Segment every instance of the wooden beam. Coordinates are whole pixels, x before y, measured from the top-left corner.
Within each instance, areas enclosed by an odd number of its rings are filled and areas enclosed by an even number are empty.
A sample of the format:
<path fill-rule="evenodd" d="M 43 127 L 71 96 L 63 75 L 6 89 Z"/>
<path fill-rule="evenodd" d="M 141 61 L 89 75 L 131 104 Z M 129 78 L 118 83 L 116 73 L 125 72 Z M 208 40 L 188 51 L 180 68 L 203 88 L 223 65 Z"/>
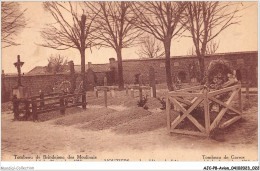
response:
<path fill-rule="evenodd" d="M 209 97 L 210 100 L 214 101 L 219 104 L 229 109 L 230 110 L 231 110 L 240 115 L 243 114 L 241 112 L 235 109 L 231 106 L 229 106 L 225 103 L 213 97 Z"/>
<path fill-rule="evenodd" d="M 219 113 L 218 115 L 214 120 L 210 127 L 210 131 L 214 129 L 218 124 L 224 115 L 228 108 L 223 108 Z M 229 108 L 230 105 L 232 104 L 230 104 L 235 95 L 236 95 L 237 91 L 233 91 L 230 97 L 226 103 Z"/>
<path fill-rule="evenodd" d="M 224 93 L 229 91 L 236 90 L 239 88 L 239 85 L 235 85 L 235 86 L 228 87 L 223 89 L 212 91 L 208 93 L 208 97 L 214 96 L 220 94 Z"/>
<path fill-rule="evenodd" d="M 193 93 L 179 92 L 169 92 L 168 94 L 172 96 L 176 96 L 189 97 L 200 97 L 204 94 L 200 93 Z"/>
<path fill-rule="evenodd" d="M 200 86 L 196 86 L 182 89 L 176 90 L 177 92 L 186 91 L 195 90 L 200 89 L 204 87 L 203 85 L 198 85 Z"/>
<path fill-rule="evenodd" d="M 202 132 L 206 132 L 205 128 L 191 115 L 187 115 L 187 116 L 192 123 Z"/>
<path fill-rule="evenodd" d="M 170 101 L 172 101 L 184 114 L 186 111 L 186 109 L 173 97 L 169 97 Z"/>
<path fill-rule="evenodd" d="M 225 122 L 218 127 L 220 128 L 224 128 L 228 126 L 242 118 L 241 116 L 235 116 L 235 117 Z"/>
<path fill-rule="evenodd" d="M 204 99 L 202 98 L 198 98 L 188 110 L 183 113 L 183 114 L 178 121 L 175 122 L 177 123 L 172 124 L 173 129 L 174 128 L 186 117 L 187 117 L 188 114 L 194 109 L 195 109 L 196 106 L 200 104 L 200 102 Z"/>
<path fill-rule="evenodd" d="M 169 132 L 175 133 L 184 134 L 191 135 L 202 136 L 207 137 L 207 134 L 205 133 L 193 131 L 186 130 L 180 129 L 171 129 L 171 131 Z"/>
<path fill-rule="evenodd" d="M 181 102 L 187 105 L 192 105 L 192 103 L 190 101 L 183 99 L 179 97 L 173 97 L 176 99 L 180 102 Z"/>

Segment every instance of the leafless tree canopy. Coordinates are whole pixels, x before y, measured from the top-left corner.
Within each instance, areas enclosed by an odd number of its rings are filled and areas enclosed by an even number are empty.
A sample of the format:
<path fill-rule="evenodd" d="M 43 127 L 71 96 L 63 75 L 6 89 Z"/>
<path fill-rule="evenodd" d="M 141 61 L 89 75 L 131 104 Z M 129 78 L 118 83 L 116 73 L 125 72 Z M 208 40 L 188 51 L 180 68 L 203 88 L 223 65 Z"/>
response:
<path fill-rule="evenodd" d="M 207 48 L 209 48 L 208 43 L 213 41 L 219 34 L 230 26 L 239 23 L 239 16 L 237 14 L 239 11 L 238 5 L 242 3 L 238 2 L 228 2 L 208 1 L 200 2 L 188 2 L 187 6 L 185 9 L 185 14 L 186 18 L 183 24 L 190 33 L 190 37 L 192 38 L 195 48 L 196 55 L 198 56 L 200 63 L 200 67 L 202 78 L 204 74 L 204 56 L 207 52 Z"/>
<path fill-rule="evenodd" d="M 215 54 L 217 51 L 219 47 L 219 42 L 217 42 L 213 40 L 207 44 L 207 46 L 205 54 Z M 194 47 L 194 45 L 187 53 L 187 55 L 196 55 L 196 51 Z"/>
<path fill-rule="evenodd" d="M 51 55 L 48 59 L 47 71 L 50 72 L 59 73 L 57 72 L 62 72 L 64 70 L 64 66 L 67 65 L 67 58 L 63 56 L 59 55 L 53 56 L 55 55 Z"/>
<path fill-rule="evenodd" d="M 136 54 L 138 54 L 140 58 L 161 58 L 165 56 L 164 49 L 162 43 L 157 40 L 156 38 L 151 35 L 146 35 L 148 36 L 141 37 L 140 40 L 140 47 Z"/>
<path fill-rule="evenodd" d="M 16 42 L 15 39 L 18 34 L 26 25 L 26 20 L 24 16 L 26 9 L 21 11 L 20 7 L 18 2 L 1 2 L 1 37 L 2 47 L 5 48 L 11 46 L 16 46 L 20 44 Z"/>
<path fill-rule="evenodd" d="M 183 31 L 183 25 L 180 24 L 180 22 L 183 18 L 183 10 L 184 12 L 186 2 L 176 2 L 170 1 L 166 2 L 164 1 L 147 1 L 145 2 L 138 2 L 132 3 L 132 9 L 134 13 L 136 18 L 135 17 L 134 23 L 138 28 L 152 35 L 157 39 L 161 41 L 164 45 L 165 53 L 165 63 L 166 71 L 167 85 L 169 90 L 173 90 L 171 71 L 170 58 L 170 52 L 171 42 L 172 38 L 180 35 Z"/>
<path fill-rule="evenodd" d="M 106 47 L 111 47 L 117 50 L 121 48 L 126 48 L 131 47 L 136 39 L 140 34 L 140 32 L 138 32 L 136 28 L 131 22 L 130 16 L 132 16 L 129 2 L 119 1 L 115 2 L 104 2 L 86 3 L 87 6 L 91 9 L 97 14 L 97 18 L 95 19 L 95 23 L 94 27 L 96 27 L 96 31 L 95 33 L 96 37 L 100 40 L 100 45 Z"/>
<path fill-rule="evenodd" d="M 112 47 L 116 51 L 118 62 L 118 79 L 119 87 L 123 89 L 123 80 L 122 57 L 122 49 L 130 47 L 134 45 L 136 38 L 140 36 L 141 32 L 137 30 L 133 22 L 134 19 L 132 13 L 131 8 L 131 3 L 122 1 L 116 1 L 112 2 L 91 2 L 93 3 L 86 2 L 86 6 L 94 12 L 97 16 L 94 22 L 94 26 L 96 31 L 94 34 L 96 39 L 98 40 L 98 44 L 103 47 Z"/>
<path fill-rule="evenodd" d="M 88 12 L 84 12 L 84 8 L 81 2 L 44 2 L 44 7 L 52 16 L 55 21 L 54 23 L 48 24 L 46 29 L 42 30 L 41 34 L 45 41 L 42 45 L 46 47 L 53 48 L 59 50 L 63 50 L 71 48 L 82 49 L 81 38 L 83 39 L 84 43 L 84 49 L 89 48 L 94 45 L 93 38 L 92 40 L 91 35 L 94 31 L 91 26 L 95 17 Z M 80 37 L 84 34 L 81 33 L 81 19 L 83 13 L 85 17 L 85 21 L 84 37 Z M 78 12 L 82 12 L 79 15 Z"/>

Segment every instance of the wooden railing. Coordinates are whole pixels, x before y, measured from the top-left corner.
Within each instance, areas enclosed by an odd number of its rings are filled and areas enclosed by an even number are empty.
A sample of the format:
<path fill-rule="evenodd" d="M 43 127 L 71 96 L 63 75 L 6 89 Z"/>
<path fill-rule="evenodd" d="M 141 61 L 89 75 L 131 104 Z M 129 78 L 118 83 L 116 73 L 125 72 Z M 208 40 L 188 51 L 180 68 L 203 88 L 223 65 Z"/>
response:
<path fill-rule="evenodd" d="M 241 88 L 241 83 L 236 85 L 218 90 L 210 90 L 203 86 L 198 86 L 170 92 L 167 95 L 166 107 L 167 123 L 167 128 L 169 132 L 194 135 L 205 136 L 210 136 L 210 133 L 216 128 L 222 128 L 226 127 L 240 119 L 242 116 Z M 199 119 L 191 115 L 192 111 L 200 105 L 203 106 L 204 112 L 205 113 L 201 113 L 201 118 L 204 118 L 204 124 L 199 123 L 197 119 Z M 177 128 L 178 126 L 186 117 L 199 131 L 188 130 L 184 128 Z M 211 118 L 210 105 L 213 103 L 223 107 L 220 110 L 215 118 Z M 228 110 L 232 112 L 232 118 L 227 120 L 220 124 L 221 120 Z M 231 103 L 236 95 L 238 95 L 238 109 L 234 108 Z M 227 96 L 223 102 L 219 96 L 225 95 Z M 174 105 L 174 109 L 172 109 L 172 104 Z"/>
<path fill-rule="evenodd" d="M 34 121 L 38 120 L 38 115 L 44 113 L 59 110 L 61 114 L 65 114 L 66 108 L 69 108 L 78 106 L 82 106 L 83 109 L 86 109 L 86 103 L 83 102 L 86 101 L 86 94 L 84 93 L 72 94 L 67 94 L 55 93 L 44 95 L 45 94 L 41 92 L 39 96 L 35 96 L 28 98 L 24 98 L 20 99 L 14 98 L 13 101 L 13 106 L 14 118 L 18 120 L 21 119 L 20 115 L 23 114 L 22 120 L 28 120 L 28 119 L 31 115 Z"/>
<path fill-rule="evenodd" d="M 134 97 L 134 92 L 135 90 L 139 90 L 139 99 L 142 100 L 143 92 L 143 90 L 149 90 L 152 97 L 153 95 L 152 91 L 152 87 L 143 85 L 127 85 L 125 86 L 126 88 L 126 95 L 129 95 L 129 88 L 130 90 L 130 95 L 133 99 Z"/>

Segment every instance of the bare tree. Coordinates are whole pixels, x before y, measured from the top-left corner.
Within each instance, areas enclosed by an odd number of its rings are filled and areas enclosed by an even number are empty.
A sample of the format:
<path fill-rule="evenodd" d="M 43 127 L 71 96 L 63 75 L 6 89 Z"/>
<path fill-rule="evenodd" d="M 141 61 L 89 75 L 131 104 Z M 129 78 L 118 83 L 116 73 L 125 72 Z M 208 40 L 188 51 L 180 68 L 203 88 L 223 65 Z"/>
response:
<path fill-rule="evenodd" d="M 95 35 L 99 42 L 98 44 L 102 47 L 106 47 L 113 48 L 117 54 L 118 66 L 118 81 L 119 87 L 121 90 L 124 86 L 123 75 L 122 56 L 122 52 L 123 48 L 128 48 L 134 45 L 136 38 L 141 34 L 131 22 L 134 19 L 130 19 L 131 13 L 130 3 L 122 1 L 112 2 L 101 2 L 85 3 L 98 17 L 94 20 L 96 29 Z"/>
<path fill-rule="evenodd" d="M 147 36 L 141 37 L 140 40 L 140 47 L 136 54 L 138 54 L 140 58 L 161 58 L 165 56 L 163 45 L 159 42 L 158 41 L 154 36 L 148 35 Z"/>
<path fill-rule="evenodd" d="M 210 54 L 215 54 L 219 47 L 219 42 L 217 42 L 213 40 L 208 44 L 207 43 L 206 53 L 204 53 L 209 55 Z M 193 45 L 191 49 L 189 49 L 189 52 L 188 50 L 187 55 L 196 55 L 196 51 Z"/>
<path fill-rule="evenodd" d="M 55 56 L 51 55 L 48 59 L 47 71 L 49 72 L 58 73 L 64 71 L 65 67 L 66 64 L 67 66 L 67 58 L 63 56 L 61 56 L 60 54 Z"/>
<path fill-rule="evenodd" d="M 219 47 L 219 42 L 217 42 L 213 40 L 208 44 L 207 43 L 206 54 L 215 54 Z"/>
<path fill-rule="evenodd" d="M 27 22 L 24 15 L 26 10 L 21 10 L 18 2 L 1 2 L 1 36 L 2 48 L 5 48 L 11 46 L 16 46 L 20 44 L 15 41 L 15 39 L 16 37 L 21 30 L 26 27 Z"/>
<path fill-rule="evenodd" d="M 44 7 L 52 16 L 55 21 L 55 23 L 48 24 L 47 28 L 44 29 L 40 32 L 45 41 L 42 46 L 51 48 L 59 50 L 65 50 L 70 48 L 74 48 L 80 51 L 81 58 L 81 72 L 83 83 L 83 90 L 86 91 L 85 67 L 85 49 L 90 48 L 94 45 L 93 37 L 91 35 L 95 30 L 93 29 L 92 24 L 96 16 L 86 9 L 83 9 L 86 7 L 80 2 L 53 2 L 43 2 Z M 80 14 L 77 12 L 80 11 Z"/>
<path fill-rule="evenodd" d="M 241 17 L 236 14 L 239 12 L 238 4 L 241 4 L 241 2 L 230 2 L 208 1 L 201 1 L 197 2 L 188 2 L 185 12 L 186 20 L 182 23 L 188 31 L 189 31 L 195 47 L 195 51 L 199 61 L 200 69 L 200 81 L 203 83 L 205 63 L 204 65 L 204 58 L 207 53 L 210 49 L 208 43 L 213 41 L 219 34 L 232 25 L 239 23 L 239 17 Z M 210 46 L 216 48 L 218 46 Z"/>
<path fill-rule="evenodd" d="M 170 54 L 171 42 L 172 38 L 177 37 L 183 30 L 183 26 L 179 24 L 183 17 L 183 10 L 184 12 L 186 2 L 175 2 L 167 1 L 169 2 L 161 1 L 147 1 L 145 2 L 138 2 L 132 3 L 132 9 L 136 17 L 135 23 L 138 28 L 152 35 L 157 39 L 163 43 L 165 52 L 165 57 L 166 77 L 167 85 L 169 90 L 173 90 L 171 71 L 170 58 Z"/>

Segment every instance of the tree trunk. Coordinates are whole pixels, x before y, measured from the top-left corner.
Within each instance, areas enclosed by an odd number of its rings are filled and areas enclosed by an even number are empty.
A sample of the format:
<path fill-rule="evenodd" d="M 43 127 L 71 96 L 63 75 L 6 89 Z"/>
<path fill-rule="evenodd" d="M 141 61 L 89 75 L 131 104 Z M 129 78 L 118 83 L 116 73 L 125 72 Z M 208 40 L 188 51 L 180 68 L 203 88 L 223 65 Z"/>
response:
<path fill-rule="evenodd" d="M 122 49 L 118 49 L 117 51 L 116 49 L 118 64 L 118 85 L 120 90 L 122 90 L 124 87 L 123 73 L 122 58 Z"/>
<path fill-rule="evenodd" d="M 167 40 L 164 42 L 165 54 L 165 60 L 166 76 L 166 80 L 168 88 L 169 91 L 173 91 L 174 90 L 172 80 L 171 72 L 170 57 L 170 52 L 171 40 Z"/>
<path fill-rule="evenodd" d="M 205 68 L 204 70 L 205 66 L 204 61 L 204 57 L 202 54 L 199 58 L 200 72 L 200 83 L 203 84 L 205 83 L 205 78 L 204 80 L 205 74 Z"/>
<path fill-rule="evenodd" d="M 86 16 L 84 15 L 81 16 L 81 21 L 80 25 L 81 29 L 80 41 L 80 45 L 81 49 L 80 47 L 81 61 L 81 72 L 83 84 L 82 87 L 83 85 L 82 104 L 82 108 L 85 109 L 86 109 L 86 85 L 85 68 L 85 48 L 86 50 L 85 43 L 86 39 L 85 38 L 85 30 Z"/>
<path fill-rule="evenodd" d="M 84 93 L 86 90 L 86 84 L 85 69 L 85 49 L 83 49 L 80 51 L 81 57 L 81 73 L 83 85 L 82 84 L 83 88 Z"/>

